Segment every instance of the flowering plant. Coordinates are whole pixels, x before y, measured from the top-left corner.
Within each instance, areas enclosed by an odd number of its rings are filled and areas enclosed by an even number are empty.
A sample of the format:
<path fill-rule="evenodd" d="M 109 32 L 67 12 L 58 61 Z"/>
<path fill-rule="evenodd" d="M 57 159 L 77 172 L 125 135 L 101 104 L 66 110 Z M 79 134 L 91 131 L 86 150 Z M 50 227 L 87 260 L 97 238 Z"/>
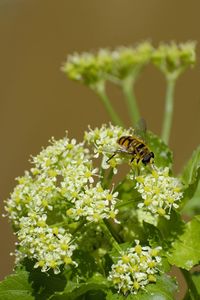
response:
<path fill-rule="evenodd" d="M 177 281 L 168 274 L 172 265 L 178 267 L 185 277 L 188 288 L 184 299 L 200 299 L 199 273 L 192 270 L 200 261 L 200 210 L 199 199 L 200 187 L 199 183 L 200 173 L 200 147 L 195 151 L 179 176 L 173 175 L 172 168 L 173 164 L 171 151 L 167 146 L 170 134 L 173 110 L 173 97 L 176 80 L 185 69 L 195 63 L 195 44 L 191 42 L 178 45 L 174 43 L 160 45 L 156 50 L 150 43 L 146 42 L 134 47 L 121 47 L 114 50 L 102 49 L 97 54 L 87 53 L 71 55 L 62 68 L 69 78 L 82 82 L 98 94 L 109 114 L 112 122 L 93 129 L 89 127 L 80 143 L 67 135 L 58 141 L 52 138 L 48 147 L 44 149 L 36 156 L 31 158 L 32 167 L 21 177 L 17 178 L 18 183 L 5 204 L 5 215 L 11 220 L 17 240 L 15 254 L 16 262 L 14 273 L 0 283 L 0 299 L 41 299 L 45 300 L 78 299 L 104 299 L 109 300 L 126 299 L 174 299 L 174 294 L 177 289 Z M 167 85 L 166 96 L 166 105 L 161 138 L 149 131 L 139 133 L 137 126 L 140 116 L 133 90 L 136 80 L 148 63 L 153 63 L 165 76 Z M 114 109 L 106 93 L 106 81 L 110 81 L 121 87 L 129 110 L 133 128 L 125 129 L 121 119 Z M 123 165 L 128 165 L 128 169 L 124 175 Z M 184 218 L 186 214 L 191 218 L 187 223 Z"/>

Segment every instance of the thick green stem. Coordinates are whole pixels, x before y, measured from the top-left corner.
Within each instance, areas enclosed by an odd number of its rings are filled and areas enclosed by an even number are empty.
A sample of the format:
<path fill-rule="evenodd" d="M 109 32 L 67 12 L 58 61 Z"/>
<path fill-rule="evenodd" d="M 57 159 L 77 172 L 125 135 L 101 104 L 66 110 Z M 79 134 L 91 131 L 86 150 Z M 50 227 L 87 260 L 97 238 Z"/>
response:
<path fill-rule="evenodd" d="M 130 116 L 131 120 L 133 126 L 135 126 L 138 121 L 139 121 L 140 117 L 139 109 L 137 103 L 136 98 L 134 92 L 134 78 L 130 77 L 131 78 L 127 77 L 122 83 L 122 87 L 125 98 Z"/>
<path fill-rule="evenodd" d="M 165 111 L 163 123 L 162 134 L 162 138 L 165 143 L 168 144 L 170 136 L 171 129 L 172 123 L 173 114 L 174 100 L 174 92 L 176 79 L 174 78 L 169 78 L 171 77 L 167 78 L 167 87 L 166 94 L 165 107 Z"/>
<path fill-rule="evenodd" d="M 107 223 L 105 222 L 101 222 L 101 227 L 103 231 L 106 236 L 106 237 L 110 242 L 112 245 L 117 251 L 117 252 L 121 253 L 122 250 L 121 249 L 118 243 L 113 236 L 107 226 Z"/>
<path fill-rule="evenodd" d="M 115 125 L 123 126 L 123 122 L 122 121 L 118 115 L 113 108 L 113 107 L 105 91 L 105 87 L 104 83 L 100 83 L 95 88 L 96 93 L 98 94 L 104 105 L 111 119 L 111 120 L 114 124 Z"/>
<path fill-rule="evenodd" d="M 188 286 L 188 294 L 193 296 L 195 300 L 196 299 L 199 299 L 200 296 L 196 287 L 192 279 L 191 274 L 190 272 L 184 269 L 180 269 L 185 279 Z"/>

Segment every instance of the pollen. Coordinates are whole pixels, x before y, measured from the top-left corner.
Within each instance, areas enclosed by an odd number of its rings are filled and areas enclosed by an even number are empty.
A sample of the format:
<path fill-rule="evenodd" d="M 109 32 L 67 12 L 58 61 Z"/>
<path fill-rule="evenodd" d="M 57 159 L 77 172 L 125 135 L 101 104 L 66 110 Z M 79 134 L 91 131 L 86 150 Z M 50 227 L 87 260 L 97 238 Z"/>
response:
<path fill-rule="evenodd" d="M 134 281 L 133 285 L 134 289 L 139 290 L 140 288 L 140 284 L 136 281 Z"/>
<path fill-rule="evenodd" d="M 164 209 L 162 208 L 158 208 L 157 211 L 160 216 L 164 216 L 166 213 Z"/>
<path fill-rule="evenodd" d="M 154 282 L 152 283 L 156 282 L 156 277 L 154 275 L 150 274 L 149 273 L 148 278 L 149 282 Z"/>
<path fill-rule="evenodd" d="M 65 256 L 67 257 L 63 257 L 65 258 L 63 259 L 65 264 L 70 265 L 68 264 L 72 264 L 72 260 L 71 257 Z"/>
<path fill-rule="evenodd" d="M 122 260 L 125 264 L 126 263 L 130 262 L 130 257 L 126 255 L 124 255 L 122 256 Z"/>
<path fill-rule="evenodd" d="M 135 251 L 138 255 L 139 254 L 142 252 L 142 247 L 140 245 L 136 245 L 135 247 Z"/>

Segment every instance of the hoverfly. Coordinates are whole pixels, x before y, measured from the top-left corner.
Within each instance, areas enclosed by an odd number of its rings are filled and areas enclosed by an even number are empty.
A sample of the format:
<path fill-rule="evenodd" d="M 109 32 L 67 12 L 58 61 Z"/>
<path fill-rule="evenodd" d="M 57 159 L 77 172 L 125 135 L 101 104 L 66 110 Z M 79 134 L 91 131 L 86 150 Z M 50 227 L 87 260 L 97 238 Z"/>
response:
<path fill-rule="evenodd" d="M 138 137 L 137 134 L 125 136 L 121 136 L 117 141 L 120 147 L 120 149 L 116 150 L 113 154 L 107 161 L 108 162 L 118 153 L 126 154 L 131 156 L 131 160 L 130 162 L 136 161 L 137 164 L 141 162 L 145 165 L 150 164 L 152 164 L 154 160 L 154 154 L 149 148 L 142 138 Z M 144 128 L 145 125 L 145 129 L 143 128 L 143 131 L 147 130 L 146 129 L 145 121 L 142 119 L 140 122 L 139 126 L 143 125 Z M 136 128 L 136 131 L 138 131 L 138 128 Z"/>

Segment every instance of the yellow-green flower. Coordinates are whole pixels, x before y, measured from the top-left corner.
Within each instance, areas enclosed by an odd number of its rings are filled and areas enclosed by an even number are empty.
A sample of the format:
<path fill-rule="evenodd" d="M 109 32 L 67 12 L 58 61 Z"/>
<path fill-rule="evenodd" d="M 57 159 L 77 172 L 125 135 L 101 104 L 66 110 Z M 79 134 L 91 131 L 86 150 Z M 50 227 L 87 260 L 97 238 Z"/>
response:
<path fill-rule="evenodd" d="M 139 207 L 155 216 L 163 216 L 168 219 L 170 218 L 171 208 L 177 209 L 179 206 L 178 202 L 180 201 L 183 195 L 182 191 L 182 187 L 181 183 L 178 178 L 176 178 L 169 176 L 169 168 L 161 169 L 153 168 L 152 173 L 139 176 L 135 178 L 137 182 L 136 188 L 141 195 L 144 202 L 139 203 L 138 206 Z"/>
<path fill-rule="evenodd" d="M 152 248 L 148 246 L 141 246 L 139 240 L 136 240 L 135 243 L 136 243 L 135 247 L 129 248 L 125 251 L 124 251 L 116 264 L 113 264 L 108 279 L 113 282 L 113 284 L 118 291 L 124 294 L 131 293 L 136 295 L 139 289 L 144 289 L 146 285 L 152 282 L 156 282 L 156 275 L 159 271 L 158 267 L 161 265 L 161 257 L 158 255 L 161 249 L 161 247 Z"/>

